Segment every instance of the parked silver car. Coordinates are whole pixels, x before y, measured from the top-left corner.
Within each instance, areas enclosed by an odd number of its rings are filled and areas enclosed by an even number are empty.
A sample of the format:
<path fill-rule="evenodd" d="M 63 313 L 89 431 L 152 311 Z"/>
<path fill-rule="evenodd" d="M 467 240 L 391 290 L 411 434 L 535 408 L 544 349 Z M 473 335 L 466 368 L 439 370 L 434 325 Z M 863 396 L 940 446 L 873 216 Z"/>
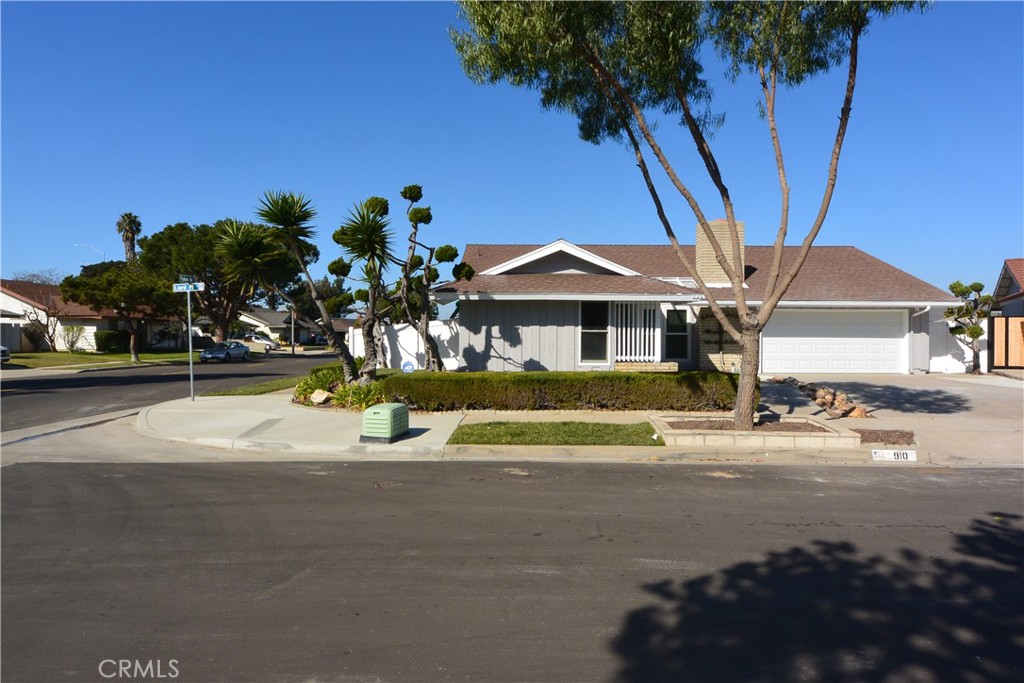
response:
<path fill-rule="evenodd" d="M 226 342 L 218 342 L 212 347 L 201 351 L 199 358 L 201 363 L 205 363 L 209 360 L 219 360 L 223 362 L 231 361 L 234 358 L 238 358 L 244 361 L 249 359 L 250 352 L 248 347 L 240 342 L 234 341 L 228 341 Z"/>
<path fill-rule="evenodd" d="M 241 340 L 248 343 L 261 344 L 267 351 L 274 350 L 278 350 L 281 348 L 281 344 L 265 336 L 258 334 L 249 333 L 242 336 Z"/>

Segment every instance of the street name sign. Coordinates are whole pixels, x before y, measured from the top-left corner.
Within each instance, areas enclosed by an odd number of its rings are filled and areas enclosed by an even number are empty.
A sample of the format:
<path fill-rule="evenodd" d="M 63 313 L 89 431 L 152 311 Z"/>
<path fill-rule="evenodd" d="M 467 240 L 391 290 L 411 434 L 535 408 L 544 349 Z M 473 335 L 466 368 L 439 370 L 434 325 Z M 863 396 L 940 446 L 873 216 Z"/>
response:
<path fill-rule="evenodd" d="M 205 291 L 205 283 L 201 282 L 194 282 L 192 283 L 173 283 L 173 292 L 178 293 L 182 293 L 198 291 Z"/>

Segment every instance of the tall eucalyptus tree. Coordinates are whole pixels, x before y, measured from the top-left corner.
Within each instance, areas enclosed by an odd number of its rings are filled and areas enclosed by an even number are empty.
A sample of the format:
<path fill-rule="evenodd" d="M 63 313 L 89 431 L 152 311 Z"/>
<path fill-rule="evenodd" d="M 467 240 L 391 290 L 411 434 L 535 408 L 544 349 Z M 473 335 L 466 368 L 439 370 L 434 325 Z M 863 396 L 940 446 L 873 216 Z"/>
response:
<path fill-rule="evenodd" d="M 466 0 L 459 2 L 468 29 L 451 29 L 451 36 L 468 77 L 479 83 L 505 83 L 540 91 L 542 108 L 566 111 L 577 117 L 580 138 L 596 144 L 610 140 L 624 143 L 640 173 L 668 239 L 724 330 L 741 346 L 742 356 L 734 425 L 745 430 L 753 427 L 760 335 L 779 302 L 798 273 L 826 218 L 836 183 L 840 156 L 851 115 L 861 39 L 873 19 L 915 6 L 908 2 L 495 2 Z M 712 90 L 704 74 L 705 60 L 716 52 L 732 76 L 752 73 L 775 162 L 781 205 L 767 285 L 760 302 L 748 302 L 733 200 L 709 137 L 723 119 L 712 110 Z M 776 117 L 776 101 L 781 89 L 795 87 L 846 62 L 846 77 L 820 203 L 791 264 L 783 268 L 783 249 L 790 223 L 790 189 Z M 728 223 L 731 246 L 724 247 L 712 230 L 704 209 L 674 166 L 652 117 L 659 112 L 676 117 L 695 145 L 707 175 L 715 187 Z M 678 242 L 648 164 L 649 154 L 696 218 L 731 286 L 718 292 L 708 287 Z"/>

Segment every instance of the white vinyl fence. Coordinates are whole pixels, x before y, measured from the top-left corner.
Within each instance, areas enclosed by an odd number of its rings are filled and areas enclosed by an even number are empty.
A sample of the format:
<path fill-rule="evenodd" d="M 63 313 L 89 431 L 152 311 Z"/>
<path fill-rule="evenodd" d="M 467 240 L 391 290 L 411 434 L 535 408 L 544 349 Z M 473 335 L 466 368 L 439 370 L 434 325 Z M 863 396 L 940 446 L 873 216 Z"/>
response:
<path fill-rule="evenodd" d="M 381 367 L 400 369 L 406 361 L 412 363 L 414 369 L 424 369 L 426 356 L 423 346 L 423 341 L 415 328 L 407 324 L 384 327 L 385 348 L 386 358 L 381 360 Z M 430 333 L 437 342 L 439 348 L 441 360 L 446 370 L 454 370 L 461 366 L 458 339 L 458 325 L 456 320 L 438 320 L 429 322 Z M 349 348 L 353 356 L 365 356 L 363 337 L 361 328 L 352 328 L 349 334 Z"/>

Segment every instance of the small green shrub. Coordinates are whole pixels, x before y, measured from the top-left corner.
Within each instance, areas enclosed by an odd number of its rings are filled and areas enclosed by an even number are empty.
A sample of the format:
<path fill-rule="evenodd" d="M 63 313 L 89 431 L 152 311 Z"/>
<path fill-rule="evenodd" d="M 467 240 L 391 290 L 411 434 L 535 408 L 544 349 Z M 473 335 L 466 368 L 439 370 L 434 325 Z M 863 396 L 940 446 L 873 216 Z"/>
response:
<path fill-rule="evenodd" d="M 692 411 L 730 410 L 734 407 L 737 379 L 735 375 L 713 372 L 688 372 L 669 374 L 602 372 L 531 372 L 509 373 L 480 372 L 476 373 L 432 373 L 392 374 L 380 380 L 390 400 L 405 403 L 412 409 L 431 411 L 478 409 L 511 410 L 667 410 Z"/>
<path fill-rule="evenodd" d="M 336 385 L 344 384 L 344 374 L 340 365 L 330 365 L 313 369 L 308 376 L 298 382 L 295 389 L 294 396 L 297 401 L 305 403 L 316 390 L 332 391 Z"/>
<path fill-rule="evenodd" d="M 192 346 L 193 350 L 201 350 L 211 348 L 217 343 L 215 339 L 209 336 L 193 335 L 192 338 Z"/>
<path fill-rule="evenodd" d="M 351 410 L 364 411 L 371 406 L 383 403 L 387 400 L 386 393 L 380 383 L 376 382 L 366 385 L 354 384 L 338 386 L 334 391 L 331 401 L 333 405 Z"/>
<path fill-rule="evenodd" d="M 124 353 L 129 351 L 130 343 L 130 333 L 126 330 L 97 330 L 94 335 L 96 350 L 101 353 Z"/>

